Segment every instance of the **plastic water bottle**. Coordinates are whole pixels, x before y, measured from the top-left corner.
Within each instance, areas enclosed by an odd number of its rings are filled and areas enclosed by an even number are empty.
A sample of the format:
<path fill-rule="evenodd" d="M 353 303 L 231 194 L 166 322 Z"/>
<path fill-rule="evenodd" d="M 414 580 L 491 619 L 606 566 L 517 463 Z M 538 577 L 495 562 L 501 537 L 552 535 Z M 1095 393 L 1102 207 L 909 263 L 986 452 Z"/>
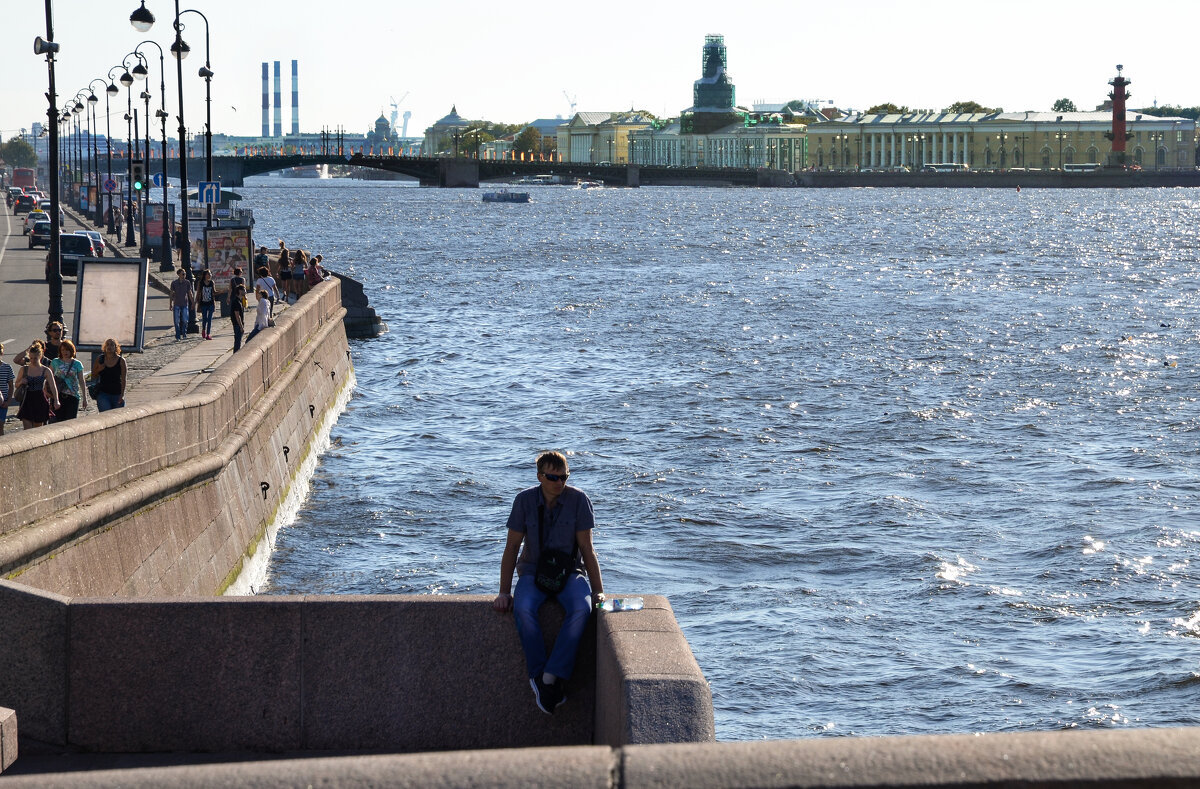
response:
<path fill-rule="evenodd" d="M 607 599 L 601 603 L 600 608 L 603 612 L 633 611 L 642 610 L 644 606 L 643 598 L 639 597 L 623 597 L 621 598 L 611 598 Z"/>

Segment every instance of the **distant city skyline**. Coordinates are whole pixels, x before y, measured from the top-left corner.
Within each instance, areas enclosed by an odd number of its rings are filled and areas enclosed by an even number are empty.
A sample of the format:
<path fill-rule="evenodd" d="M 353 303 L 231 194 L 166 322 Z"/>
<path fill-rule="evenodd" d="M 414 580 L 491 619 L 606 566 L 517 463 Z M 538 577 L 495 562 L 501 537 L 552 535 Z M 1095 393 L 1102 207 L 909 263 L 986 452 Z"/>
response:
<path fill-rule="evenodd" d="M 290 60 L 299 61 L 299 127 L 305 134 L 340 126 L 353 135 L 368 132 L 379 115 L 391 116 L 393 98 L 412 115 L 407 133 L 414 138 L 456 106 L 463 117 L 509 123 L 571 115 L 571 98 L 577 111 L 645 110 L 665 118 L 689 107 L 705 34 L 724 35 L 738 105 L 803 98 L 858 111 L 883 102 L 937 110 L 962 99 L 1011 111 L 1048 110 L 1056 99 L 1066 97 L 1084 111 L 1104 102 L 1117 62 L 1132 81 L 1130 107 L 1200 104 L 1184 34 L 1200 20 L 1200 4 L 1170 1 L 1155 5 L 1142 24 L 1126 3 L 1106 2 L 1035 3 L 1022 0 L 989 7 L 936 0 L 918 6 L 873 0 L 847 6 L 749 0 L 731 16 L 728 5 L 704 1 L 687 5 L 648 3 L 603 17 L 580 10 L 504 12 L 476 0 L 455 4 L 453 15 L 426 5 L 364 0 L 333 12 L 272 1 L 185 0 L 184 5 L 202 12 L 210 22 L 214 133 L 253 137 L 261 132 L 261 63 L 282 62 L 283 132 L 291 131 Z M 147 38 L 167 49 L 173 39 L 173 2 L 145 0 L 157 22 L 148 34 L 138 34 L 127 21 L 139 0 L 54 0 L 55 39 L 61 47 L 56 71 L 60 106 Z M 6 3 L 0 46 L 0 133 L 5 140 L 45 118 L 46 67 L 31 49 L 34 36 L 46 36 L 43 3 Z M 192 51 L 184 63 L 185 120 L 192 135 L 204 132 L 204 82 L 195 74 L 205 61 L 204 22 L 197 14 L 184 14 L 184 37 Z M 166 53 L 169 132 L 174 137 L 177 91 L 174 62 Z M 158 50 L 148 45 L 152 109 L 159 103 Z M 110 110 L 114 136 L 123 136 L 124 89 Z"/>

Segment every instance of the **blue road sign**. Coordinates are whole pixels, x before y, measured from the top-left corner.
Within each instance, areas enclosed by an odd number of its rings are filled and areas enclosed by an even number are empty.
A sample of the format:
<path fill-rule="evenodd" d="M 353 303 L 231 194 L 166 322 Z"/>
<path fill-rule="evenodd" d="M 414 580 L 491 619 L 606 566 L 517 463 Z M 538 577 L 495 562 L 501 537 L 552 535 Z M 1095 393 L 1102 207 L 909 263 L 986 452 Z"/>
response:
<path fill-rule="evenodd" d="M 154 173 L 152 176 L 152 182 L 155 187 L 161 187 L 163 182 L 161 173 Z"/>
<path fill-rule="evenodd" d="M 203 205 L 207 204 L 211 204 L 215 205 L 221 203 L 221 193 L 220 182 L 205 182 L 203 181 L 198 183 L 198 202 Z"/>
<path fill-rule="evenodd" d="M 112 178 L 108 178 L 103 182 L 103 187 L 106 192 L 112 192 L 116 191 L 118 185 L 116 181 Z"/>

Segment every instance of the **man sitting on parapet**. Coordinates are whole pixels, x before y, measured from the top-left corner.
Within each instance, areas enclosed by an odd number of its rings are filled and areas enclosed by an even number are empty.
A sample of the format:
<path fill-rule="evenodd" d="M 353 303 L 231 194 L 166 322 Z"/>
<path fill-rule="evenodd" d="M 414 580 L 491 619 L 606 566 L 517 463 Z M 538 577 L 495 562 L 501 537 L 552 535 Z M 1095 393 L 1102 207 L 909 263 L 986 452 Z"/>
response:
<path fill-rule="evenodd" d="M 549 715 L 566 700 L 563 686 L 572 674 L 577 651 L 595 598 L 596 605 L 603 601 L 603 582 L 593 543 L 594 514 L 590 500 L 580 489 L 566 485 L 569 474 L 566 458 L 558 452 L 546 452 L 537 459 L 538 485 L 522 491 L 515 498 L 507 524 L 507 539 L 501 562 L 500 590 L 493 602 L 493 609 L 504 614 L 512 609 L 526 661 L 528 675 L 538 708 Z M 548 658 L 538 615 L 542 603 L 553 596 L 565 608 L 564 622 Z M 515 598 L 510 592 L 514 568 L 518 576 Z"/>

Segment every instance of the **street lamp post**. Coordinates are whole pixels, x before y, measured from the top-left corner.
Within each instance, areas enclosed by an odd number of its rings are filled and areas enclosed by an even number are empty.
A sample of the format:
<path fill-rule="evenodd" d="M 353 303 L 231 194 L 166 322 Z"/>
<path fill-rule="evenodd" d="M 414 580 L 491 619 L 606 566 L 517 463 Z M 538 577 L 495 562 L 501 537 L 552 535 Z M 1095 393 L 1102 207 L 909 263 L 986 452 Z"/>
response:
<path fill-rule="evenodd" d="M 93 128 L 92 139 L 92 153 L 95 166 L 96 199 L 95 204 L 92 208 L 92 223 L 96 226 L 101 226 L 103 222 L 102 202 L 100 198 L 101 192 L 101 184 L 99 180 L 99 168 L 97 135 L 95 131 L 96 124 L 96 105 L 99 100 L 94 91 L 93 84 L 98 81 L 104 84 L 104 80 L 100 78 L 95 78 L 88 85 L 89 94 L 88 101 L 92 115 L 92 124 Z M 107 118 L 106 118 L 106 147 L 108 143 Z"/>
<path fill-rule="evenodd" d="M 48 257 L 49 276 L 48 301 L 48 320 L 61 322 L 63 318 L 62 284 L 60 254 L 60 227 L 58 222 L 60 193 L 59 112 L 57 105 L 55 70 L 55 55 L 61 46 L 54 41 L 52 17 L 52 0 L 45 0 L 46 38 L 36 37 L 34 43 L 34 55 L 45 55 L 48 74 L 48 91 L 47 126 L 50 137 L 48 144 L 48 167 L 51 208 L 50 237 Z"/>
<path fill-rule="evenodd" d="M 108 70 L 109 83 L 105 90 L 106 95 L 107 165 L 107 171 L 108 179 L 111 180 L 112 172 L 112 156 L 111 149 L 112 145 L 109 99 L 119 94 L 119 90 L 114 82 L 113 71 L 123 67 L 115 66 Z M 113 204 L 113 192 L 106 190 L 108 195 L 108 207 L 107 230 L 108 234 L 115 234 L 117 223 L 116 214 Z"/>
<path fill-rule="evenodd" d="M 126 70 L 118 80 L 127 88 L 127 110 L 125 117 L 127 124 L 127 142 L 126 151 L 127 179 L 125 213 L 126 235 L 124 247 L 136 247 L 134 222 L 132 206 L 133 202 L 133 175 L 132 164 L 135 151 L 133 140 L 133 122 L 135 115 L 132 106 L 132 97 L 131 88 L 134 81 L 134 77 L 126 66 Z M 122 62 L 125 67 L 128 55 Z"/>
<path fill-rule="evenodd" d="M 87 95 L 81 90 L 76 96 L 75 112 L 81 116 L 78 122 L 81 133 L 79 141 L 81 158 L 80 163 L 80 198 L 78 202 L 78 208 L 82 211 L 85 197 L 89 199 L 87 206 L 87 211 L 91 210 L 90 194 L 89 189 L 92 173 L 90 150 L 90 139 L 92 135 L 92 129 L 88 112 Z M 82 137 L 83 127 L 87 123 L 87 139 Z"/>
<path fill-rule="evenodd" d="M 178 21 L 183 14 L 192 13 L 196 14 L 203 19 L 205 26 L 205 65 L 198 70 L 198 75 L 205 80 L 206 92 L 205 157 L 206 181 L 213 182 L 212 161 L 211 87 L 211 80 L 213 76 L 210 60 L 210 50 L 209 23 L 205 15 L 200 11 L 193 9 L 178 10 L 178 0 L 176 4 L 177 13 L 176 22 L 180 34 L 185 27 Z M 171 50 L 177 57 L 181 59 L 186 57 L 190 49 L 177 34 L 178 50 L 174 45 Z M 206 227 L 211 228 L 213 221 L 213 205 L 209 202 L 206 206 Z"/>
<path fill-rule="evenodd" d="M 182 63 L 190 49 L 182 39 L 181 34 L 183 26 L 180 20 L 181 13 L 179 0 L 175 0 L 175 16 L 173 25 L 175 32 L 175 39 L 170 48 L 177 61 L 179 120 L 181 203 L 181 266 L 186 274 L 186 278 L 194 283 L 195 277 L 192 268 L 187 209 L 187 193 L 188 187 L 186 137 Z M 145 7 L 145 0 L 142 0 L 141 6 L 130 14 L 130 21 L 134 28 L 140 32 L 148 32 L 156 19 Z M 194 314 L 191 314 L 187 333 L 199 333 L 199 325 Z"/>
<path fill-rule="evenodd" d="M 163 189 L 160 245 L 160 272 L 169 272 L 173 270 L 173 260 L 171 252 L 171 235 L 168 229 L 168 190 L 166 124 L 168 114 L 165 110 L 165 57 L 161 46 L 150 40 L 145 40 L 135 47 L 135 52 L 144 44 L 152 44 L 158 49 L 160 57 L 160 107 L 155 114 L 159 119 L 161 126 L 161 176 Z M 149 112 L 147 106 L 147 136 L 149 133 Z M 150 193 L 147 189 L 147 205 L 150 200 Z"/>
<path fill-rule="evenodd" d="M 144 143 L 143 168 L 143 178 L 148 179 L 150 159 L 150 122 L 149 103 L 151 96 L 148 91 L 144 90 L 139 94 L 144 103 L 145 132 L 143 136 Z M 149 189 L 147 184 L 144 180 L 142 187 L 137 196 L 138 200 L 142 252 L 142 256 L 149 257 L 149 246 L 146 236 L 146 213 L 144 209 L 149 197 Z"/>

